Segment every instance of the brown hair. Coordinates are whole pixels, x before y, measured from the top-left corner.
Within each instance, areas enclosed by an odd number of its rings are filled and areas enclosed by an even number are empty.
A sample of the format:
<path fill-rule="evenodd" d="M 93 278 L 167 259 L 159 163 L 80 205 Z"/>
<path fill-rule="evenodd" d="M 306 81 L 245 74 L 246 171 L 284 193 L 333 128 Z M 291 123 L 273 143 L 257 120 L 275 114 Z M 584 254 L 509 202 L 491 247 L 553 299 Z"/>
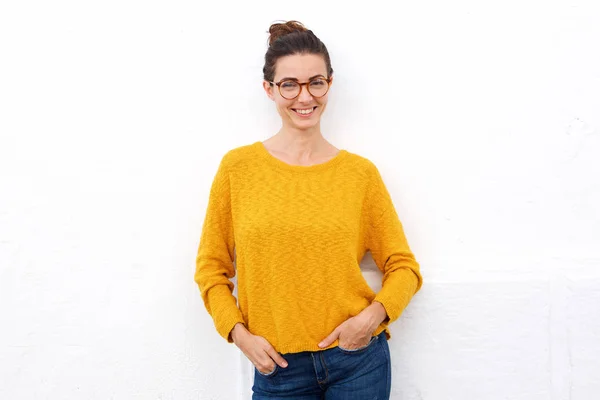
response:
<path fill-rule="evenodd" d="M 325 45 L 312 31 L 307 29 L 303 24 L 297 21 L 288 21 L 281 23 L 275 23 L 270 26 L 269 31 L 269 47 L 265 55 L 265 64 L 263 68 L 264 79 L 269 82 L 274 79 L 275 71 L 275 65 L 278 59 L 285 56 L 297 54 L 315 54 L 322 55 L 326 64 L 329 78 L 333 73 L 329 54 Z"/>

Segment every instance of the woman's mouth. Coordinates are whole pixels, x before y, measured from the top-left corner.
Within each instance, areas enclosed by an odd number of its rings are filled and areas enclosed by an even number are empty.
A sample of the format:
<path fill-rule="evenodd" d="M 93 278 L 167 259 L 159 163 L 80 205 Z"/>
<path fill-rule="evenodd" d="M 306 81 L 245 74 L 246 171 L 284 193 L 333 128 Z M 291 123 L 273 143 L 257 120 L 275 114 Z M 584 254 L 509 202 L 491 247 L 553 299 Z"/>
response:
<path fill-rule="evenodd" d="M 296 108 L 297 109 L 292 108 L 293 111 L 299 116 L 304 118 L 309 117 L 314 113 L 314 110 L 316 110 L 317 106 L 310 108 L 302 108 L 304 109 Z"/>

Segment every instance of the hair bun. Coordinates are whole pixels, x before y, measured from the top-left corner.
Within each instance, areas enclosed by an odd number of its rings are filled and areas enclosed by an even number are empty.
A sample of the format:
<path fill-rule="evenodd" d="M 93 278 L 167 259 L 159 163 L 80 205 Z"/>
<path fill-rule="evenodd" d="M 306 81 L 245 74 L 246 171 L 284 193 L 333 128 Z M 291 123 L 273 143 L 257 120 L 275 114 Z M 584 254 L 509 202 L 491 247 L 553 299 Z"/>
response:
<path fill-rule="evenodd" d="M 278 38 L 294 32 L 303 32 L 308 30 L 303 24 L 298 21 L 291 20 L 293 21 L 289 21 L 281 23 L 275 23 L 270 26 L 269 31 L 270 35 L 268 41 L 270 47 Z"/>

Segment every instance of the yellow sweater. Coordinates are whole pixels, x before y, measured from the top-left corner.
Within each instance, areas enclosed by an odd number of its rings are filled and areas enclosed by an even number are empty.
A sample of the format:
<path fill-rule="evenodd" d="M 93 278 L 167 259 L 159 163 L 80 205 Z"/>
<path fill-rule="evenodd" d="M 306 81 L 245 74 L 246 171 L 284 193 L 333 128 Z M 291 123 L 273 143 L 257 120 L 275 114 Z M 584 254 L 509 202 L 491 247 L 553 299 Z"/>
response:
<path fill-rule="evenodd" d="M 327 162 L 311 166 L 296 166 L 288 164 L 272 156 L 260 142 L 230 150 L 223 158 L 213 182 L 198 250 L 195 277 L 205 305 L 220 335 L 231 342 L 230 333 L 236 322 L 244 323 L 251 333 L 265 337 L 281 354 L 305 351 L 319 351 L 318 344 L 342 322 L 356 315 L 374 301 L 382 303 L 389 317 L 373 334 L 385 331 L 389 338 L 388 324 L 398 318 L 422 283 L 419 267 L 406 241 L 402 226 L 389 194 L 375 165 L 365 158 L 343 150 Z M 383 271 L 383 285 L 378 294 L 374 293 L 363 277 L 359 264 L 366 251 L 370 251 L 377 265 Z M 230 279 L 237 273 L 237 303 L 232 293 L 234 286 Z"/>

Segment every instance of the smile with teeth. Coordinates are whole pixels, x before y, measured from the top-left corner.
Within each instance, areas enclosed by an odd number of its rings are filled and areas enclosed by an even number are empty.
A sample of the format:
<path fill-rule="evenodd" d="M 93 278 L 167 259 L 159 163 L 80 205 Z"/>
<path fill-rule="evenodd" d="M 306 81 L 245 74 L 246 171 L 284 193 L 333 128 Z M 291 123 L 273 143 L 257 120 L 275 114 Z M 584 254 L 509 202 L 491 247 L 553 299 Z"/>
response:
<path fill-rule="evenodd" d="M 315 107 L 304 109 L 292 109 L 294 112 L 300 115 L 305 116 L 311 115 L 317 107 L 315 105 Z"/>

